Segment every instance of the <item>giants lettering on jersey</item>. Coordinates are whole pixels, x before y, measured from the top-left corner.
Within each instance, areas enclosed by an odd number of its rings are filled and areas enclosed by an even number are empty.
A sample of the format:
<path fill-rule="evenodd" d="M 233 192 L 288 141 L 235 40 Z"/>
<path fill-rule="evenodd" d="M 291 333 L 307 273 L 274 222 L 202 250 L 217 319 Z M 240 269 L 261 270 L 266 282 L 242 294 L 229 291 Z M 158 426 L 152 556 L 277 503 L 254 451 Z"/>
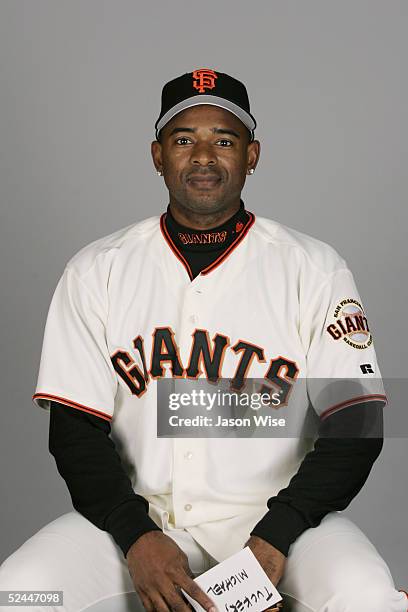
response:
<path fill-rule="evenodd" d="M 181 378 L 196 379 L 203 374 L 210 381 L 215 383 L 222 378 L 222 367 L 227 349 L 231 350 L 236 357 L 237 363 L 235 371 L 230 383 L 231 388 L 238 391 L 243 388 L 250 373 L 251 365 L 254 359 L 261 363 L 266 363 L 263 348 L 241 339 L 231 347 L 228 336 L 217 333 L 211 340 L 207 329 L 196 329 L 192 335 L 192 343 L 188 363 L 183 365 L 172 327 L 159 327 L 154 329 L 151 346 L 150 369 L 147 368 L 145 351 L 143 338 L 139 335 L 132 342 L 133 347 L 140 357 L 142 369 L 137 363 L 130 353 L 123 349 L 117 349 L 111 357 L 114 369 L 133 395 L 140 397 L 146 392 L 150 379 L 158 379 L 165 376 L 164 364 L 168 364 L 172 377 Z M 271 391 L 271 386 L 279 391 L 281 399 L 280 406 L 287 405 L 290 392 L 300 370 L 294 361 L 279 356 L 269 361 L 264 376 L 268 384 L 261 385 L 260 393 L 267 393 Z"/>

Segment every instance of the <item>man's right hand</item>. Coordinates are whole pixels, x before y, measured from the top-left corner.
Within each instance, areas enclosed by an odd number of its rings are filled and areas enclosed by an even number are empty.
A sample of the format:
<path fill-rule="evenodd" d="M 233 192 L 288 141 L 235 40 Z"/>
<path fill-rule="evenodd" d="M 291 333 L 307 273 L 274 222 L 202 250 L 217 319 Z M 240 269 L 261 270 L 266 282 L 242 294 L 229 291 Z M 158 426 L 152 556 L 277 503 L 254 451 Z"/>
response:
<path fill-rule="evenodd" d="M 180 587 L 204 608 L 208 612 L 217 612 L 214 602 L 210 599 L 193 579 L 194 577 L 188 563 L 188 557 L 180 547 L 171 538 L 160 531 L 151 531 L 141 535 L 130 548 L 126 556 L 130 575 L 134 583 L 135 588 L 147 612 L 167 612 L 171 611 L 186 612 L 191 610 L 190 605 L 181 592 Z"/>

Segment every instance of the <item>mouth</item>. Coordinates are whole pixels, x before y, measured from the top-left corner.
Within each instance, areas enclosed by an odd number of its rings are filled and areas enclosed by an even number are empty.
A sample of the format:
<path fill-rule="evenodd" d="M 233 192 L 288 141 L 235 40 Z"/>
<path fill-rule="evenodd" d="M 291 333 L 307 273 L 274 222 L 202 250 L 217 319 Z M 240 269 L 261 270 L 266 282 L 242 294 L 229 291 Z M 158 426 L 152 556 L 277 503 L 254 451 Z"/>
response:
<path fill-rule="evenodd" d="M 189 178 L 187 182 L 194 187 L 202 189 L 209 189 L 213 188 L 219 184 L 221 179 L 217 176 L 208 176 L 202 175 L 204 176 L 193 176 Z"/>

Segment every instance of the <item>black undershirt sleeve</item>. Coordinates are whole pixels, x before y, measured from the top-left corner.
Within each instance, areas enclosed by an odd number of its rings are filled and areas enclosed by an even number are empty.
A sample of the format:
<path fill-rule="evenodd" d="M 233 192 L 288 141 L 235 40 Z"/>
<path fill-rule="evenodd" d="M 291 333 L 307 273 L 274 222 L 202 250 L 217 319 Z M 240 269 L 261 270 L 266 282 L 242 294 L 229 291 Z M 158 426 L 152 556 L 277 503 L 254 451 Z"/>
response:
<path fill-rule="evenodd" d="M 109 436 L 111 429 L 110 423 L 106 420 L 83 411 L 52 401 L 51 406 L 49 428 L 49 451 L 54 457 L 58 471 L 65 481 L 69 491 L 74 508 L 97 527 L 110 533 L 126 557 L 129 547 L 144 533 L 154 530 L 161 530 L 148 514 L 149 505 L 146 499 L 135 493 L 112 440 Z"/>
<path fill-rule="evenodd" d="M 267 541 L 287 556 L 291 545 L 306 529 L 317 526 L 328 512 L 344 510 L 359 492 L 368 478 L 372 467 L 383 447 L 383 402 L 368 402 L 345 408 L 331 415 L 320 425 L 319 436 L 315 442 L 313 450 L 306 454 L 297 472 L 291 479 L 287 487 L 279 491 L 277 495 L 268 499 L 267 504 L 269 509 L 262 519 L 256 524 L 251 533 Z M 359 434 L 369 435 L 373 437 L 350 437 Z"/>

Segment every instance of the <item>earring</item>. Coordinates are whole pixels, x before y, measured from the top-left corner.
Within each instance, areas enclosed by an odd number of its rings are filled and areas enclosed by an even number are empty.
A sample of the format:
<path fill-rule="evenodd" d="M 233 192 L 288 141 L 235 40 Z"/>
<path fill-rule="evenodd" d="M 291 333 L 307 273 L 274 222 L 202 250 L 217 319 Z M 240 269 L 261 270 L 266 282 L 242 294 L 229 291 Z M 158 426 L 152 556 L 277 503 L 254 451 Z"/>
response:
<path fill-rule="evenodd" d="M 254 168 L 251 168 L 247 171 L 249 172 L 247 173 L 252 175 L 254 172 L 255 171 Z"/>
<path fill-rule="evenodd" d="M 158 169 L 157 174 L 158 176 L 162 176 L 162 172 L 159 170 Z"/>

